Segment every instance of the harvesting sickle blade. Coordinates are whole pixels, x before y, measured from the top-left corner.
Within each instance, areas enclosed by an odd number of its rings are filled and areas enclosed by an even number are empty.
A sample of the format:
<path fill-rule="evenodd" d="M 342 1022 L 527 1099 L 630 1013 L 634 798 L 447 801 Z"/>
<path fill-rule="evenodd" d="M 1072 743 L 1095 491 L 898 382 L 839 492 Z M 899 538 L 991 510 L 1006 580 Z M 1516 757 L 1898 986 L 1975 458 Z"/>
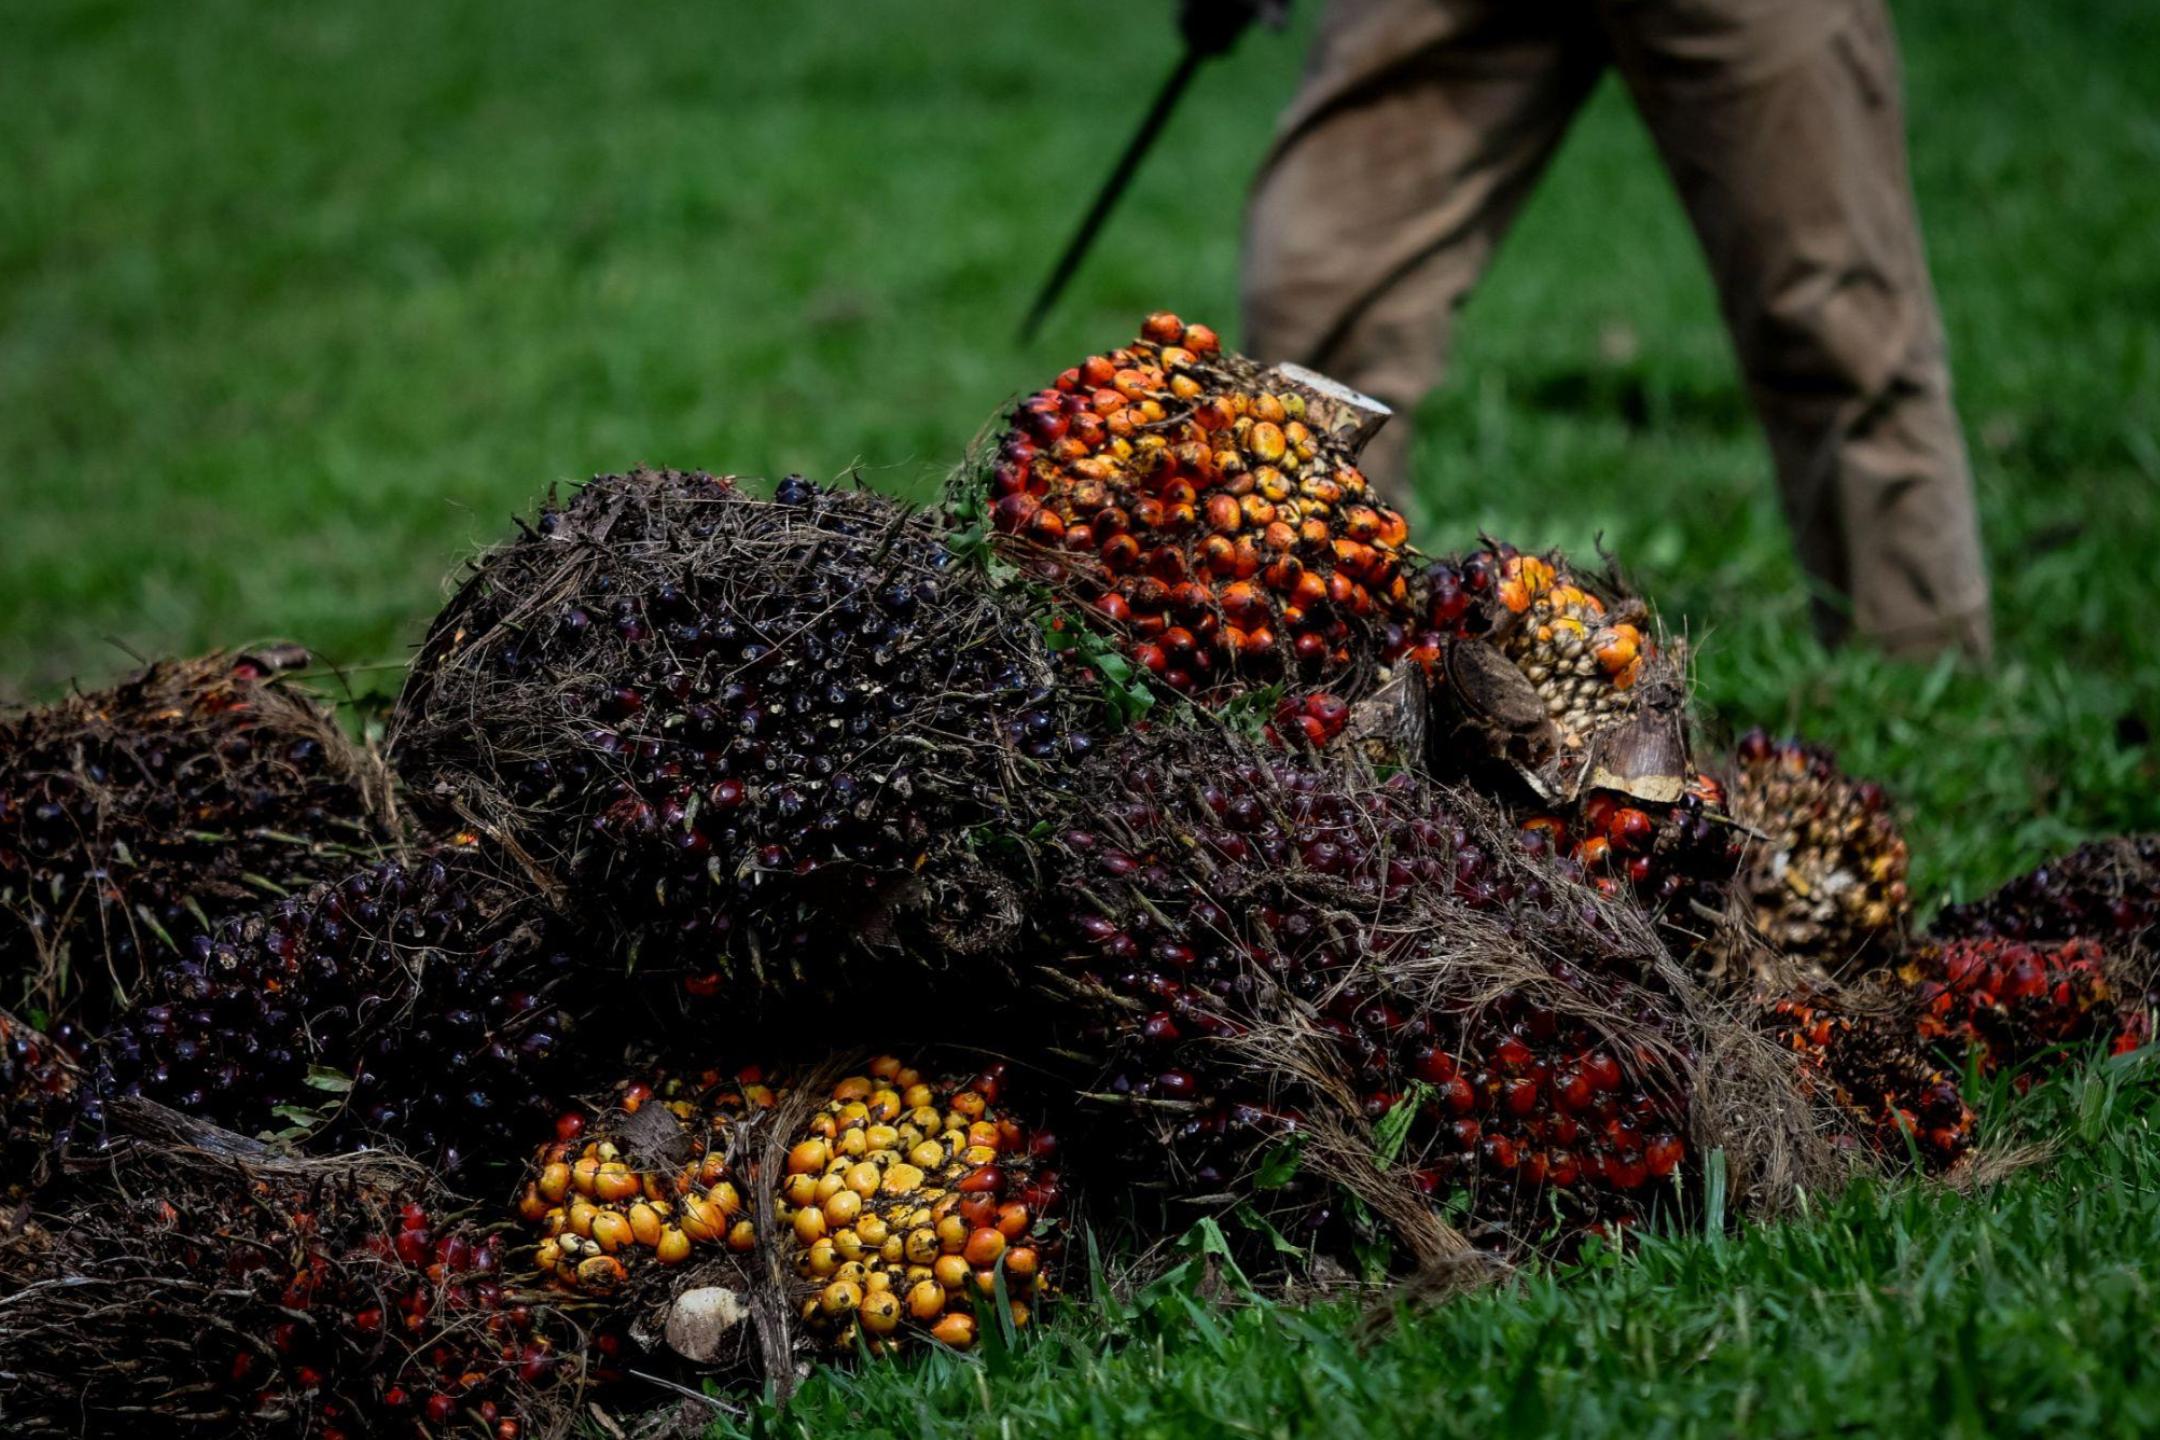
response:
<path fill-rule="evenodd" d="M 1188 46 L 1167 79 L 1034 300 L 1022 324 L 1018 338 L 1024 343 L 1034 339 L 1049 312 L 1077 269 L 1193 79 L 1206 56 L 1199 50 Z"/>

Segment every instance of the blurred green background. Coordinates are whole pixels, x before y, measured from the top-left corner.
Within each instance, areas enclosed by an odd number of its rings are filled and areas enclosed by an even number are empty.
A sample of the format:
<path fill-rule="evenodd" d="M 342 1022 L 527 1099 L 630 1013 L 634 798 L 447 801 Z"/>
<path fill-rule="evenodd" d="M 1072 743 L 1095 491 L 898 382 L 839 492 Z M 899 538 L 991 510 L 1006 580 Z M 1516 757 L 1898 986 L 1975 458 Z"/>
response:
<path fill-rule="evenodd" d="M 0 74 L 0 697 L 32 699 L 111 677 L 141 655 L 289 634 L 381 689 L 442 594 L 446 575 L 551 484 L 642 462 L 839 477 L 922 496 L 1001 403 L 1168 306 L 1232 333 L 1243 188 L 1295 78 L 1310 12 L 1207 71 L 1040 342 L 1016 345 L 1016 319 L 1174 54 L 1164 5 L 714 6 L 6 2 Z M 1894 784 L 1915 810 L 1926 887 L 1970 890 L 2087 832 L 2160 825 L 2150 731 L 2160 727 L 2160 640 L 2148 615 L 2160 570 L 2159 42 L 2148 1 L 1901 3 L 1919 186 L 1998 573 L 2002 662 L 1993 677 L 1913 670 L 1814 646 L 1761 445 L 1738 388 L 1698 254 L 1643 132 L 1614 86 L 1592 105 L 1465 318 L 1450 382 L 1431 402 L 1422 454 L 1426 545 L 1454 549 L 1487 528 L 1529 546 L 1609 544 L 1698 649 L 1703 692 L 1729 724 L 1797 725 Z"/>

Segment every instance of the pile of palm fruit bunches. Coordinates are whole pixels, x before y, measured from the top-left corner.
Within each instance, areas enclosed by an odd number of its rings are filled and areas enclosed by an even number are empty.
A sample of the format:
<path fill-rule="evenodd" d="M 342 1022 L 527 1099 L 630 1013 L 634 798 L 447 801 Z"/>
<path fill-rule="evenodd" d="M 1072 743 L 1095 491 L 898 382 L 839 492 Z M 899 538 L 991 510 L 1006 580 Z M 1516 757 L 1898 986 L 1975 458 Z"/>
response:
<path fill-rule="evenodd" d="M 1919 927 L 1891 801 L 1808 744 L 1751 733 L 1723 757 L 1698 753 L 1681 649 L 1613 570 L 1486 539 L 1445 558 L 1420 550 L 1356 465 L 1377 407 L 1319 377 L 1226 354 L 1209 329 L 1164 314 L 1018 403 L 927 512 L 858 489 L 641 470 L 577 486 L 476 563 L 426 635 L 379 746 L 350 740 L 289 644 L 156 664 L 108 689 L 0 714 L 0 1073 L 9 1211 L 0 1222 L 0 1412 L 19 1435 L 96 1433 L 149 1419 L 161 1433 L 542 1436 L 589 1415 L 665 1409 L 715 1376 L 792 1384 L 803 1358 L 979 1346 L 1088 1296 L 1067 1262 L 1078 1222 L 1151 1244 L 1207 1215 L 1306 1276 L 1375 1279 L 1469 1256 L 1516 1263 L 1700 1217 L 1713 1153 L 1744 1215 L 1867 1167 L 1953 1171 L 1978 1143 L 1960 1082 L 1975 1071 L 2026 1085 L 2068 1059 L 2146 1043 L 2160 910 L 2160 839 L 2097 843 Z"/>

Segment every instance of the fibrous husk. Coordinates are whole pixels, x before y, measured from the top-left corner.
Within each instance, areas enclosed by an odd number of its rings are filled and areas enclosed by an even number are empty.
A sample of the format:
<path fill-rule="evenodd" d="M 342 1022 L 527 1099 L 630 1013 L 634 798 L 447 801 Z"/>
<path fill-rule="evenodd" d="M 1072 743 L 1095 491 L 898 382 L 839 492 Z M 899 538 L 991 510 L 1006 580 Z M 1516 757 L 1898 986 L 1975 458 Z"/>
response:
<path fill-rule="evenodd" d="M 1584 1234 L 1699 1204 L 1703 1156 L 1723 1151 L 1738 1207 L 1767 1214 L 1845 1170 L 1819 1132 L 1836 1121 L 1808 1108 L 1791 1070 L 1743 1017 L 1706 995 L 1666 953 L 1643 914 L 1524 852 L 1510 823 L 1478 796 L 1399 774 L 1383 779 L 1348 756 L 1295 760 L 1219 728 L 1161 726 L 1110 746 L 1010 854 L 1036 881 L 1028 938 L 1043 1014 L 1061 1020 L 1058 1045 L 1099 1065 L 1087 1097 L 1113 1117 L 1098 1124 L 1167 1201 L 1253 1208 L 1299 1240 L 1389 1239 L 1419 1264 L 1449 1263 L 1473 1244 L 1511 1254 L 1570 1245 Z"/>
<path fill-rule="evenodd" d="M 482 560 L 430 631 L 397 708 L 389 745 L 420 806 L 443 824 L 471 826 L 524 857 L 541 885 L 635 942 L 641 975 L 671 974 L 694 999 L 725 993 L 736 1014 L 767 996 L 792 1004 L 845 981 L 843 957 L 890 944 L 899 916 L 920 910 L 945 880 L 923 862 L 945 837 L 1002 819 L 999 798 L 1086 751 L 1092 739 L 1060 689 L 1039 619 L 958 562 L 938 521 L 876 494 L 819 489 L 791 476 L 769 502 L 711 475 L 642 471 L 597 479 Z M 937 916 L 955 934 L 998 921 L 995 903 L 981 917 Z"/>
<path fill-rule="evenodd" d="M 291 677 L 308 659 L 298 647 L 282 645 L 152 665 L 107 689 L 73 695 L 49 705 L 0 713 L 0 968 L 5 1000 L 67 1029 L 64 1038 L 94 1035 L 172 958 L 225 917 L 249 910 L 385 846 L 396 830 L 387 775 L 378 758 L 351 743 L 327 709 Z"/>
<path fill-rule="evenodd" d="M 75 1118 L 81 1098 L 82 1077 L 79 1058 L 72 1051 L 5 1010 L 0 1010 L 0 1163 L 6 1167 L 6 1180 L 0 1183 L 0 1202 L 12 1204 L 40 1189 L 47 1182 Z"/>
<path fill-rule="evenodd" d="M 503 1237 L 457 1211 L 418 1164 L 387 1151 L 302 1159 L 139 1100 L 113 1108 L 114 1143 L 86 1175 L 65 1212 L 20 1210 L 0 1221 L 0 1409 L 11 1435 L 331 1436 L 481 1434 L 533 1440 L 567 1433 L 582 1392 L 612 1364 L 575 1322 L 509 1275 Z"/>

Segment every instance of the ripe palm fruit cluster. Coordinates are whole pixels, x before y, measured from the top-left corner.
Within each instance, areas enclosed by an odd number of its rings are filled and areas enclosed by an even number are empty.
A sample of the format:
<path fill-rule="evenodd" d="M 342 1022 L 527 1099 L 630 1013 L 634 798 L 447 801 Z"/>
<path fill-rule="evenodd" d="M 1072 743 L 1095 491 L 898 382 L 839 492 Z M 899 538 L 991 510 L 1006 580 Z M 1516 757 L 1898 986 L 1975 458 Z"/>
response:
<path fill-rule="evenodd" d="M 887 1055 L 834 1084 L 787 1155 L 778 1211 L 798 1248 L 793 1268 L 810 1290 L 798 1312 L 811 1334 L 830 1349 L 852 1351 L 859 1338 L 876 1352 L 925 1337 L 962 1350 L 976 1343 L 984 1315 L 1002 1303 L 1013 1325 L 1025 1326 L 1049 1281 L 1047 1268 L 1059 1245 L 1055 1226 L 1063 1191 L 1054 1164 L 1058 1145 L 1048 1130 L 1029 1130 L 999 1104 L 1005 1081 L 1002 1063 L 961 1081 L 937 1081 Z"/>
<path fill-rule="evenodd" d="M 5 1011 L 0 1009 L 0 1163 L 6 1164 L 6 1180 L 0 1183 L 0 1200 L 12 1204 L 36 1192 L 49 1177 L 53 1161 L 63 1144 L 79 1103 L 81 1076 L 77 1057 L 67 1048 Z"/>
<path fill-rule="evenodd" d="M 745 1255 L 757 1247 L 757 1230 L 737 1151 L 748 1144 L 747 1120 L 772 1108 L 776 1096 L 755 1071 L 743 1071 L 729 1083 L 712 1073 L 693 1086 L 678 1078 L 627 1085 L 617 1099 L 619 1126 L 592 1125 L 581 1111 L 567 1111 L 557 1119 L 557 1138 L 542 1149 L 519 1201 L 520 1216 L 542 1231 L 534 1256 L 535 1268 L 559 1287 L 594 1295 L 610 1295 L 629 1285 L 642 1267 L 675 1267 L 722 1251 Z M 653 1127 L 655 1113 L 663 1113 L 676 1123 Z"/>
<path fill-rule="evenodd" d="M 551 917 L 524 887 L 501 877 L 474 850 L 452 847 L 412 860 L 385 860 L 221 925 L 156 975 L 142 1002 L 115 1022 L 94 1052 L 86 1128 L 95 1132 L 114 1097 L 140 1095 L 248 1133 L 298 1123 L 330 1139 L 384 1136 L 449 1171 L 471 1158 L 503 1159 L 503 1131 L 524 1117 L 549 1114 L 565 1053 L 566 1016 L 554 997 L 575 955 Z"/>
<path fill-rule="evenodd" d="M 1943 908 L 1930 931 L 1943 939 L 1996 938 L 2049 942 L 2089 937 L 2126 954 L 2150 952 L 2160 929 L 2160 836 L 2148 835 L 2095 841 L 2015 879 L 1978 901 Z"/>
<path fill-rule="evenodd" d="M 1676 658 L 1656 642 L 1647 608 L 1609 579 L 1594 580 L 1573 569 L 1561 554 L 1533 555 L 1491 540 L 1462 557 L 1432 562 L 1419 577 L 1418 592 L 1424 603 L 1423 629 L 1410 637 L 1408 653 L 1434 681 L 1454 724 L 1450 746 L 1435 758 L 1468 769 L 1484 758 L 1505 760 L 1535 794 L 1550 803 L 1568 803 L 1587 790 L 1606 789 L 1662 804 L 1677 800 L 1690 773 L 1682 717 L 1685 695 Z M 1483 742 L 1462 748 L 1465 735 Z"/>
<path fill-rule="evenodd" d="M 1896 977 L 1910 988 L 1918 1009 L 1917 1034 L 1959 1064 L 1974 1061 L 1983 1073 L 2018 1068 L 2016 1083 L 2023 1089 L 2035 1080 L 2034 1062 L 2106 1039 L 2119 1051 L 2134 1049 L 2149 1038 L 2149 1017 L 2142 1006 L 2123 1007 L 2110 981 L 2109 955 L 2091 939 L 2039 944 L 1996 938 L 1921 943 L 1899 961 Z"/>
<path fill-rule="evenodd" d="M 1752 834 L 1740 883 L 1752 926 L 1777 953 L 1825 975 L 1853 976 L 1897 943 L 1911 915 L 1908 847 L 1881 786 L 1843 775 L 1827 751 L 1793 740 L 1774 740 L 1759 730 L 1744 736 L 1735 750 L 1731 813 Z"/>
<path fill-rule="evenodd" d="M 1407 524 L 1372 493 L 1326 394 L 1222 352 L 1212 330 L 1157 312 L 1131 344 L 1087 359 L 1017 406 L 988 466 L 985 503 L 994 529 L 1018 556 L 1058 580 L 1123 642 L 1131 661 L 1175 690 L 1207 698 L 1279 679 L 1300 687 L 1355 685 L 1372 667 L 1391 624 L 1397 634 L 1415 618 L 1406 572 Z"/>
<path fill-rule="evenodd" d="M 1641 1216 L 1687 1159 L 1691 1052 L 1679 1004 L 1650 977 L 1655 942 L 1622 936 L 1596 901 L 1522 855 L 1504 825 L 1480 820 L 1404 772 L 1380 782 L 1351 769 L 1238 750 L 1198 773 L 1169 741 L 1144 739 L 1112 757 L 1117 783 L 1098 787 L 1105 799 L 1049 839 L 1040 858 L 1063 901 L 1038 917 L 1051 982 L 1072 989 L 1095 1028 L 1084 1040 L 1109 1051 L 1106 1096 L 1167 1119 L 1168 1160 L 1178 1179 L 1219 1191 L 1251 1173 L 1256 1148 L 1332 1123 L 1365 1127 L 1408 1104 L 1399 1162 L 1423 1193 L 1467 1196 L 1475 1220 L 1500 1242 L 1535 1239 L 1556 1214 L 1567 1231 Z M 1292 1194 L 1306 1226 L 1325 1226 L 1326 1196 Z M 1349 1092 L 1296 1083 L 1299 1075 L 1340 1075 Z"/>
<path fill-rule="evenodd" d="M 1557 557 L 1532 556 L 1501 545 L 1472 556 L 1470 564 L 1489 556 L 1495 571 L 1490 593 L 1503 615 L 1497 632 L 1504 651 L 1524 673 L 1558 729 L 1563 748 L 1580 751 L 1591 735 L 1628 710 L 1628 694 L 1641 679 L 1656 648 L 1646 631 L 1649 616 L 1639 601 L 1609 606 Z M 1427 581 L 1440 589 L 1437 575 Z"/>
<path fill-rule="evenodd" d="M 708 474 L 641 472 L 597 479 L 482 561 L 426 640 L 392 722 L 392 752 L 421 804 L 448 821 L 464 814 L 521 846 L 579 894 L 635 907 L 645 970 L 674 955 L 693 994 L 714 994 L 732 977 L 737 1004 L 755 1000 L 759 981 L 790 984 L 861 937 L 881 935 L 930 880 L 920 869 L 936 844 L 997 816 L 998 780 L 1085 754 L 1091 737 L 1069 721 L 1037 618 L 959 573 L 941 524 L 880 495 L 822 490 L 792 476 L 768 503 Z"/>
<path fill-rule="evenodd" d="M 1826 996 L 1800 992 L 1764 1004 L 1759 1021 L 1769 1035 L 1794 1056 L 1803 1078 L 1845 1117 L 1853 1137 L 1893 1163 L 1910 1157 L 1927 1170 L 1947 1170 L 1965 1154 L 1972 1144 L 1974 1119 L 1955 1078 L 1936 1065 L 1916 1043 L 1906 1016 L 1899 1012 L 1868 1013 L 1846 1008 Z"/>
<path fill-rule="evenodd" d="M 963 1078 L 939 1078 L 882 1055 L 857 1072 L 823 1084 L 814 1105 L 793 1105 L 756 1070 L 632 1084 L 620 1092 L 614 1108 L 589 1122 L 581 1111 L 565 1114 L 519 1199 L 520 1216 L 539 1230 L 533 1265 L 558 1288 L 598 1297 L 728 1263 L 735 1282 L 756 1289 L 770 1251 L 778 1247 L 779 1271 L 794 1276 L 786 1301 L 809 1335 L 826 1348 L 850 1352 L 859 1339 L 877 1352 L 927 1337 L 961 1349 L 975 1343 L 986 1307 L 1003 1302 L 1013 1323 L 1027 1324 L 1058 1249 L 1062 1191 L 1052 1134 L 1023 1126 L 1004 1103 L 1002 1064 Z M 768 1200 L 778 1229 L 761 1234 L 756 1217 Z M 770 1195 L 756 1194 L 757 1176 L 769 1177 Z"/>
<path fill-rule="evenodd" d="M 1723 786 L 1692 763 L 1687 745 L 1684 700 L 1675 659 L 1656 643 L 1647 609 L 1611 581 L 1583 577 L 1559 553 L 1537 556 L 1491 540 L 1466 556 L 1434 562 L 1419 576 L 1427 623 L 1408 651 L 1432 680 L 1449 725 L 1428 757 L 1440 775 L 1465 777 L 1511 803 L 1531 851 L 1570 862 L 1603 894 L 1634 897 L 1654 912 L 1674 949 L 1690 951 L 1723 902 L 1740 854 L 1738 836 L 1726 822 Z"/>
<path fill-rule="evenodd" d="M 0 977 L 6 1000 L 94 1035 L 161 965 L 226 916 L 249 910 L 384 842 L 384 792 L 376 766 L 347 741 L 329 714 L 278 673 L 306 662 L 291 646 L 153 665 L 112 687 L 0 717 Z"/>
<path fill-rule="evenodd" d="M 124 1183 L 100 1188 L 63 1215 L 0 1222 L 0 1268 L 11 1291 L 34 1286 L 44 1298 L 0 1328 L 0 1403 L 16 1436 L 138 1432 L 188 1436 L 441 1436 L 453 1434 L 508 1440 L 552 1432 L 583 1384 L 606 1378 L 611 1361 L 546 1307 L 530 1304 L 510 1285 L 504 1237 L 466 1224 L 394 1156 L 362 1155 L 306 1160 L 275 1156 L 241 1137 L 170 1117 L 154 1148 L 136 1137 L 112 1157 Z"/>

